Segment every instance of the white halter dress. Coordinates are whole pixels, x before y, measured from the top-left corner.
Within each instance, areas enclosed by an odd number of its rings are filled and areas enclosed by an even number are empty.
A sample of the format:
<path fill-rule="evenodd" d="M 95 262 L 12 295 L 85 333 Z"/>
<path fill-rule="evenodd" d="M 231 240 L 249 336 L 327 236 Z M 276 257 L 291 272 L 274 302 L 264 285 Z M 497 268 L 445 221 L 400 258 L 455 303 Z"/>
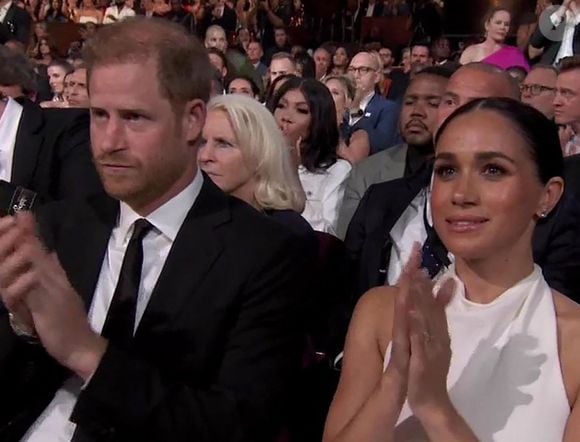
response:
<path fill-rule="evenodd" d="M 556 316 L 552 292 L 538 267 L 527 277 L 509 289 L 490 304 L 477 304 L 466 299 L 464 285 L 460 282 L 452 265 L 450 270 L 439 279 L 438 287 L 448 278 L 454 278 L 458 282 L 456 292 L 446 310 L 451 340 L 452 355 L 447 384 L 452 403 L 481 441 L 508 442 L 553 442 L 562 440 L 570 409 L 564 386 L 558 351 Z M 408 442 L 428 440 L 418 420 L 414 416 L 406 401 L 398 420 L 395 440 Z M 391 348 L 389 344 L 385 359 L 385 368 L 390 356 Z"/>

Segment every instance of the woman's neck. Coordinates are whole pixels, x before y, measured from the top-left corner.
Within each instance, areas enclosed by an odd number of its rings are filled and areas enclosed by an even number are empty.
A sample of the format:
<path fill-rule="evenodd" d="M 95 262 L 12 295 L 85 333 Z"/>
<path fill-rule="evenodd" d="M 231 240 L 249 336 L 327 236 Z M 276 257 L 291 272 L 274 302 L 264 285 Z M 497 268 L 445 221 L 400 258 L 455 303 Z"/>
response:
<path fill-rule="evenodd" d="M 456 261 L 456 270 L 457 274 L 464 284 L 466 291 L 466 298 L 476 303 L 483 304 L 487 304 L 492 302 L 508 289 L 532 273 L 534 266 L 532 251 L 529 249 L 515 255 L 512 251 L 509 256 L 506 254 L 500 254 L 489 258 L 474 260 L 466 260 L 459 258 Z"/>
<path fill-rule="evenodd" d="M 483 43 L 484 47 L 488 48 L 489 49 L 496 49 L 502 46 L 503 44 L 503 42 L 495 40 L 489 37 L 487 37 L 485 41 Z"/>

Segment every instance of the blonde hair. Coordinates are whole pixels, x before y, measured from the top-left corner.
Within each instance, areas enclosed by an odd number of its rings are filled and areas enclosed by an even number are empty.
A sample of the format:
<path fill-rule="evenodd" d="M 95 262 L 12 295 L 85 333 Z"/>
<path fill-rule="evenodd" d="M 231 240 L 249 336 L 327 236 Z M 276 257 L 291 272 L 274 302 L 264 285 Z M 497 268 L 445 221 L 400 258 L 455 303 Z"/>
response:
<path fill-rule="evenodd" d="M 208 111 L 222 111 L 227 114 L 232 125 L 240 149 L 248 167 L 255 171 L 256 185 L 254 192 L 254 199 L 261 210 L 292 210 L 302 214 L 305 203 L 305 195 L 298 177 L 297 168 L 293 165 L 287 143 L 272 114 L 261 104 L 255 99 L 239 94 L 231 94 L 213 97 L 208 104 Z"/>

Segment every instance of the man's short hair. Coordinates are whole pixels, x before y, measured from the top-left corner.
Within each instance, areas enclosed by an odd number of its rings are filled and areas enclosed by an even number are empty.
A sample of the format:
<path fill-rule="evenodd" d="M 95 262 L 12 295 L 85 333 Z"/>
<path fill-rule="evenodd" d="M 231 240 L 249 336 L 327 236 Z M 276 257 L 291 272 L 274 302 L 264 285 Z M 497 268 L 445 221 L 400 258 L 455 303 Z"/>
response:
<path fill-rule="evenodd" d="M 278 60 L 286 59 L 290 61 L 295 68 L 296 65 L 296 61 L 294 58 L 290 53 L 286 52 L 277 52 L 272 56 L 271 61 Z"/>
<path fill-rule="evenodd" d="M 580 69 L 580 55 L 574 55 L 576 56 L 571 56 L 563 58 L 559 63 L 558 65 L 558 69 L 559 73 Z"/>
<path fill-rule="evenodd" d="M 558 68 L 557 68 L 550 64 L 537 63 L 537 64 L 531 66 L 529 71 L 528 74 L 533 71 L 540 69 L 549 70 L 551 71 L 557 75 L 559 72 Z"/>
<path fill-rule="evenodd" d="M 34 67 L 25 55 L 0 45 L 0 85 L 5 86 L 20 86 L 24 94 L 27 95 L 37 90 L 37 81 Z"/>
<path fill-rule="evenodd" d="M 411 53 L 414 47 L 423 47 L 427 48 L 429 55 L 431 55 L 431 45 L 429 42 L 421 40 L 421 41 L 412 42 L 414 43 L 411 46 Z"/>
<path fill-rule="evenodd" d="M 445 66 L 428 66 L 423 68 L 415 74 L 415 76 L 422 75 L 431 75 L 441 77 L 448 79 L 452 76 L 455 71 L 454 69 L 443 67 Z"/>
<path fill-rule="evenodd" d="M 211 32 L 218 31 L 224 34 L 225 37 L 226 33 L 225 30 L 222 26 L 218 25 L 210 25 L 206 30 L 205 34 L 205 38 L 207 38 L 207 37 Z"/>
<path fill-rule="evenodd" d="M 92 72 L 96 67 L 122 63 L 139 63 L 152 59 L 157 62 L 157 75 L 161 94 L 170 101 L 174 111 L 181 112 L 185 103 L 194 99 L 209 100 L 211 77 L 214 70 L 204 47 L 197 39 L 187 34 L 183 27 L 163 19 L 140 17 L 135 17 L 104 26 L 85 46 L 83 55 L 87 68 L 87 74 L 89 81 Z"/>

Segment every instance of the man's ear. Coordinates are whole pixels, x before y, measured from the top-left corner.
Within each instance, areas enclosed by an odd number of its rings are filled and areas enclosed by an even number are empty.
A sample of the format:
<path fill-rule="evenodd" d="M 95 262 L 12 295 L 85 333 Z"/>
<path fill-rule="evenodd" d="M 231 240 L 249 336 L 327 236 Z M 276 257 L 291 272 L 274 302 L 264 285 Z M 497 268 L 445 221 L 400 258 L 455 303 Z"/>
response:
<path fill-rule="evenodd" d="M 206 111 L 206 103 L 200 99 L 195 99 L 186 103 L 185 106 L 182 119 L 183 128 L 188 142 L 192 142 L 198 139 L 205 123 Z"/>

